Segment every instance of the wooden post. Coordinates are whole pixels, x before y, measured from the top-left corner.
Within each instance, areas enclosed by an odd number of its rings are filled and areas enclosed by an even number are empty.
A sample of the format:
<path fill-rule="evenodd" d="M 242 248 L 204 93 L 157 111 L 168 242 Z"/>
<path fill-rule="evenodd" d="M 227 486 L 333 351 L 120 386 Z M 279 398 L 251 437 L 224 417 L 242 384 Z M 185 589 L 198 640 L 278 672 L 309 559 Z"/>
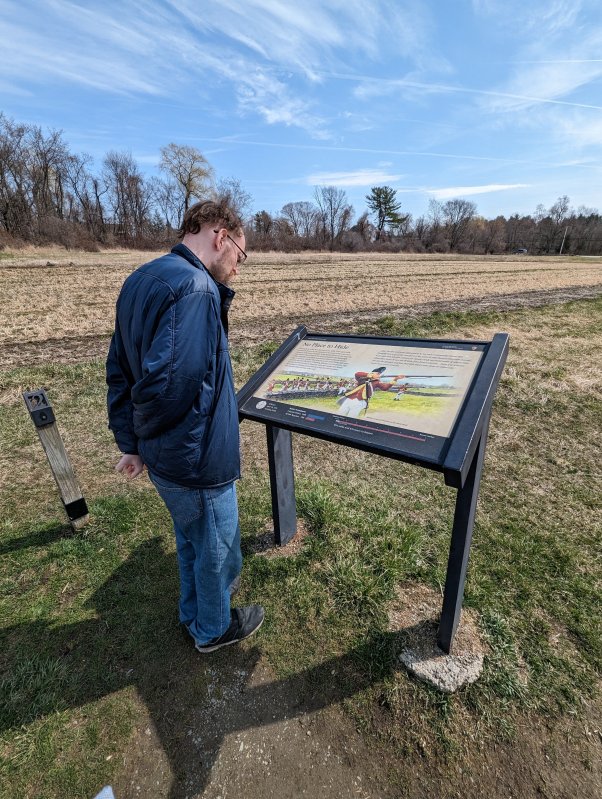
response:
<path fill-rule="evenodd" d="M 77 482 L 56 423 L 54 412 L 44 390 L 40 389 L 36 391 L 23 393 L 24 401 L 36 428 L 38 435 L 48 459 L 53 476 L 57 484 L 61 498 L 73 530 L 80 530 L 89 520 L 88 509 Z"/>

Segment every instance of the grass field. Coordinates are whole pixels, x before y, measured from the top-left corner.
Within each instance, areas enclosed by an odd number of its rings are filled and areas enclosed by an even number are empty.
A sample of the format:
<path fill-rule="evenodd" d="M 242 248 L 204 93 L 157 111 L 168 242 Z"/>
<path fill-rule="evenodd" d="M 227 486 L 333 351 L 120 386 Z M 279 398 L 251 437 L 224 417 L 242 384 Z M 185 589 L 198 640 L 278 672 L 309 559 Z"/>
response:
<path fill-rule="evenodd" d="M 299 514 L 310 534 L 292 557 L 262 557 L 255 544 L 269 526 L 270 501 L 264 430 L 248 421 L 242 424 L 244 475 L 239 494 L 245 561 L 241 602 L 262 600 L 268 615 L 260 636 L 229 655 L 237 665 L 262 657 L 278 682 L 317 707 L 338 703 L 362 734 L 372 758 L 381 758 L 400 796 L 419 796 L 411 786 L 421 781 L 437 796 L 437 780 L 446 779 L 451 796 L 479 797 L 470 776 L 491 771 L 490 796 L 525 769 L 525 758 L 541 769 L 541 785 L 529 781 L 512 796 L 595 797 L 602 791 L 599 687 L 602 658 L 600 606 L 602 534 L 600 444 L 602 410 L 602 298 L 510 311 L 495 308 L 495 296 L 532 288 L 599 285 L 598 265 L 541 260 L 382 258 L 364 268 L 368 280 L 348 296 L 362 264 L 361 256 L 296 256 L 283 268 L 280 257 L 270 254 L 248 269 L 240 287 L 241 307 L 233 324 L 249 332 L 273 309 L 262 344 L 240 336 L 232 352 L 236 378 L 241 385 L 303 313 L 293 296 L 320 314 L 332 307 L 332 326 L 340 312 L 359 305 L 371 311 L 346 318 L 345 328 L 390 335 L 487 339 L 502 329 L 511 334 L 511 351 L 495 404 L 464 605 L 474 611 L 488 647 L 483 678 L 455 696 L 445 696 L 410 678 L 396 663 L 399 640 L 388 629 L 388 610 L 398 588 L 422 585 L 438 590 L 443 582 L 453 507 L 453 492 L 433 473 L 296 435 L 295 454 Z M 207 695 L 216 672 L 233 668 L 221 652 L 209 663 L 197 659 L 176 628 L 177 567 L 168 516 L 146 478 L 127 485 L 112 472 L 116 451 L 105 422 L 103 360 L 64 349 L 62 337 L 107 336 L 115 293 L 133 261 L 131 253 L 112 255 L 47 255 L 30 264 L 31 255 L 1 260 L 0 277 L 8 303 L 1 312 L 0 328 L 9 342 L 57 340 L 42 362 L 13 361 L 0 374 L 0 619 L 4 633 L 0 657 L 0 796 L 4 799 L 90 798 L 105 782 L 122 787 L 117 799 L 138 795 L 124 777 L 140 747 L 139 731 L 151 726 L 158 741 L 145 762 L 164 757 L 170 777 L 155 796 L 187 796 L 182 775 L 189 758 L 194 698 Z M 38 439 L 20 399 L 21 390 L 46 386 L 93 518 L 83 535 L 70 536 Z M 408 319 L 390 311 L 399 304 L 428 302 L 434 297 L 484 296 L 492 296 L 492 310 L 426 314 Z M 398 277 L 399 294 L 371 294 L 379 270 Z M 348 272 L 350 284 L 327 283 L 334 268 Z M 83 265 L 46 267 L 46 261 L 64 258 Z"/>

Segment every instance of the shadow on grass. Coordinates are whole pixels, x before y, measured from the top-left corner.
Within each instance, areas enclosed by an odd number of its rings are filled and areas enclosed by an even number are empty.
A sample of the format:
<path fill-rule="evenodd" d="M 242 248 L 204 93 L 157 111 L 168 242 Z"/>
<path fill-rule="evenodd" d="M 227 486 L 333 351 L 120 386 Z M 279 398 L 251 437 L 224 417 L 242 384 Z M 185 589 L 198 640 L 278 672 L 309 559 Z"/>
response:
<path fill-rule="evenodd" d="M 2 555 L 32 547 L 36 547 L 47 546 L 61 539 L 73 536 L 73 532 L 70 526 L 66 524 L 58 524 L 33 532 L 28 535 L 17 538 L 11 539 L 0 544 L 0 555 Z"/>
<path fill-rule="evenodd" d="M 177 627 L 175 615 L 176 597 L 165 593 L 165 573 L 176 573 L 175 555 L 165 555 L 158 537 L 140 545 L 97 591 L 89 603 L 98 617 L 70 625 L 51 627 L 42 621 L 12 626 L 4 631 L 6 644 L 1 659 L 4 674 L 0 704 L 0 730 L 15 729 L 53 712 L 77 707 L 133 684 L 147 707 L 174 776 L 169 796 L 175 799 L 199 793 L 205 788 L 225 735 L 313 712 L 357 693 L 395 668 L 395 635 L 378 633 L 342 657 L 332 659 L 285 679 L 266 684 L 253 685 L 253 672 L 260 655 L 261 637 L 255 645 L 229 648 L 201 657 Z M 371 668 L 365 664 L 388 664 Z M 33 534 L 24 540 L 36 540 Z"/>

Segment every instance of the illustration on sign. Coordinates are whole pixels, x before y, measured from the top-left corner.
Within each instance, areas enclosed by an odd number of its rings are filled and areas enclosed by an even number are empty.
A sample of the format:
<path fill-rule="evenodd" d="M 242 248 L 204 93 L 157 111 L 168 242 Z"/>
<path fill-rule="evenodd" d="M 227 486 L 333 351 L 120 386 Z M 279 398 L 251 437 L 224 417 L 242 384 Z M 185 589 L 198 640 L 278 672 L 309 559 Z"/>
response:
<path fill-rule="evenodd" d="M 449 436 L 483 354 L 482 346 L 456 347 L 452 345 L 412 346 L 303 339 L 265 380 L 254 394 L 257 408 L 264 407 L 267 400 L 353 419 L 358 419 L 443 437 Z"/>

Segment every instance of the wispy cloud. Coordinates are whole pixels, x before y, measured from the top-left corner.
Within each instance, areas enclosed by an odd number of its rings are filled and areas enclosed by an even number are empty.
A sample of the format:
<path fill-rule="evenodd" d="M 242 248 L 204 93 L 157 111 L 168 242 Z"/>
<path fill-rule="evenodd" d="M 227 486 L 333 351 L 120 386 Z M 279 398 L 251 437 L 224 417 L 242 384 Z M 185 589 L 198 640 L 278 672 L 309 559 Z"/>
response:
<path fill-rule="evenodd" d="M 381 96 L 396 95 L 408 101 L 416 100 L 429 94 L 454 94 L 472 96 L 479 101 L 480 108 L 490 113 L 502 113 L 510 111 L 523 111 L 536 106 L 554 105 L 602 111 L 602 104 L 581 96 L 578 91 L 593 84 L 602 77 L 602 60 L 598 57 L 602 49 L 602 28 L 591 25 L 591 18 L 582 16 L 585 6 L 599 16 L 598 0 L 533 0 L 527 4 L 522 0 L 472 0 L 476 13 L 493 17 L 496 25 L 507 25 L 513 28 L 513 44 L 519 52 L 519 57 L 512 60 L 513 71 L 504 82 L 497 85 L 483 86 L 427 80 L 409 70 L 402 77 L 364 76 L 338 73 L 335 78 L 358 82 L 353 94 L 359 99 L 366 102 Z"/>
<path fill-rule="evenodd" d="M 283 124 L 287 126 L 294 126 L 302 128 L 315 138 L 328 139 L 330 135 L 327 129 L 325 120 L 313 113 L 309 103 L 291 94 L 284 83 L 263 70 L 256 68 L 251 74 L 247 74 L 239 79 L 239 85 L 236 91 L 239 103 L 239 108 L 244 112 L 260 114 L 268 124 Z"/>
<path fill-rule="evenodd" d="M 450 68 L 433 43 L 435 23 L 421 0 L 408 0 L 401 6 L 388 0 L 305 1 L 302 8 L 284 0 L 225 0 L 218 4 L 204 4 L 200 12 L 197 0 L 148 0 L 143 4 L 129 5 L 113 0 L 105 0 L 103 5 L 75 3 L 69 0 L 4 0 L 0 9 L 0 36 L 3 44 L 0 75 L 16 86 L 39 86 L 52 79 L 116 95 L 170 96 L 178 88 L 194 86 L 195 97 L 214 98 L 220 83 L 234 93 L 240 115 L 256 114 L 269 124 L 299 127 L 315 138 L 328 138 L 328 123 L 311 98 L 311 88 L 325 81 L 323 71 L 358 62 L 379 63 L 389 58 L 403 59 L 411 70 Z"/>
<path fill-rule="evenodd" d="M 584 0 L 531 0 L 527 3 L 522 0 L 473 0 L 473 8 L 478 15 L 486 16 L 495 19 L 495 24 L 510 29 L 517 37 L 537 31 L 539 37 L 558 35 L 574 25 L 584 4 Z"/>
<path fill-rule="evenodd" d="M 172 0 L 172 4 L 194 29 L 219 34 L 242 45 L 250 51 L 278 66 L 301 70 L 312 79 L 320 80 L 319 72 L 324 66 L 343 63 L 350 52 L 354 61 L 363 56 L 374 61 L 385 59 L 391 54 L 407 59 L 417 68 L 436 65 L 444 69 L 447 64 L 432 45 L 433 21 L 425 5 L 417 0 L 406 0 L 403 5 L 385 0 L 347 0 L 343 2 L 326 2 L 322 0 L 304 0 L 302 7 L 285 0 L 226 0 L 218 4 L 206 4 L 201 15 L 196 0 Z"/>
<path fill-rule="evenodd" d="M 2 42 L 2 57 L 0 65 L 0 74 L 19 85 L 27 84 L 34 85 L 60 81 L 95 89 L 113 94 L 138 94 L 157 95 L 168 90 L 168 77 L 154 61 L 143 60 L 141 56 L 150 49 L 152 41 L 134 28 L 129 39 L 125 30 L 114 22 L 115 17 L 98 11 L 90 12 L 60 0 L 52 0 L 45 5 L 46 18 L 40 17 L 40 9 L 29 9 L 29 14 L 24 13 L 23 4 L 5 0 L 0 8 L 0 38 Z"/>
<path fill-rule="evenodd" d="M 446 199 L 469 196 L 501 191 L 529 188 L 531 184 L 489 184 L 480 186 L 462 186 L 425 189 L 426 193 L 433 196 L 437 199 Z"/>
<path fill-rule="evenodd" d="M 520 64 L 579 64 L 602 63 L 602 59 L 535 59 L 531 60 L 523 59 L 521 60 L 517 60 L 511 63 Z"/>
<path fill-rule="evenodd" d="M 409 79 L 395 79 L 348 76 L 352 80 L 358 81 L 359 85 L 353 92 L 358 99 L 370 99 L 376 96 L 384 96 L 407 90 L 416 90 L 436 94 L 452 93 L 473 95 L 490 98 L 491 108 L 495 108 L 495 104 L 508 106 L 509 104 L 516 107 L 537 104 L 547 104 L 568 106 L 598 110 L 602 110 L 602 105 L 591 104 L 560 100 L 550 96 L 542 96 L 504 91 L 479 89 L 465 86 L 441 84 L 434 82 L 417 81 Z M 557 85 L 552 93 L 559 95 L 572 90 L 579 84 L 564 75 L 564 86 Z M 550 87 L 555 84 L 547 84 L 543 79 L 538 87 L 530 86 L 535 93 L 538 88 L 550 94 Z M 595 76 L 602 72 L 602 68 L 595 70 Z M 593 76 L 582 83 L 591 81 Z"/>
<path fill-rule="evenodd" d="M 212 67 L 216 72 L 229 79 L 236 88 L 242 113 L 257 113 L 268 123 L 300 127 L 315 138 L 330 138 L 328 121 L 317 113 L 309 97 L 308 86 L 298 82 L 299 76 L 319 85 L 329 79 L 333 69 L 341 68 L 353 53 L 352 64 L 362 58 L 378 63 L 389 56 L 405 60 L 415 70 L 430 68 L 448 72 L 449 66 L 432 43 L 433 22 L 423 4 L 416 0 L 408 0 L 401 8 L 388 0 L 348 0 L 344 3 L 306 0 L 301 8 L 283 0 L 228 0 L 220 5 L 208 6 L 199 16 L 197 0 L 172 0 L 172 4 L 187 21 L 193 31 L 222 35 L 225 45 Z M 351 132 L 364 132 L 374 127 L 371 121 L 354 118 L 346 126 Z M 241 45 L 234 59 L 227 57 L 231 42 Z"/>
<path fill-rule="evenodd" d="M 602 75 L 602 62 L 590 61 L 567 61 L 554 63 L 540 63 L 518 71 L 502 90 L 489 93 L 487 104 L 488 110 L 495 111 L 524 110 L 536 104 L 562 105 L 577 108 L 587 108 L 595 110 L 602 110 L 600 105 L 560 99 L 571 95 L 579 89 L 599 80 Z"/>
<path fill-rule="evenodd" d="M 599 0 L 534 0 L 524 3 L 513 0 L 505 0 L 504 4 L 484 3 L 485 8 L 492 7 L 498 18 L 512 19 L 516 29 L 519 52 L 513 61 L 514 69 L 505 82 L 494 87 L 496 94 L 483 101 L 487 110 L 497 112 L 524 111 L 542 100 L 547 103 L 600 110 L 599 103 L 583 103 L 582 92 L 585 87 L 590 87 L 602 78 L 602 60 L 599 56 L 602 49 L 602 28 L 591 21 L 599 18 Z M 537 31 L 537 36 L 531 35 L 530 30 Z"/>
<path fill-rule="evenodd" d="M 306 177 L 303 181 L 308 185 L 328 185 L 340 187 L 358 187 L 380 185 L 394 183 L 400 180 L 402 176 L 398 174 L 390 174 L 382 170 L 368 168 L 345 172 L 325 172 L 313 174 Z"/>
<path fill-rule="evenodd" d="M 13 83 L 6 81 L 0 80 L 0 92 L 7 95 L 13 95 L 19 97 L 32 97 L 32 92 L 28 90 L 21 88 L 17 86 Z"/>
<path fill-rule="evenodd" d="M 134 154 L 134 157 L 137 162 L 144 165 L 158 166 L 161 157 L 157 154 L 152 155 L 144 154 L 142 155 L 138 154 Z"/>
<path fill-rule="evenodd" d="M 0 78 L 5 77 L 14 85 L 39 84 L 52 79 L 118 95 L 171 96 L 176 87 L 194 86 L 195 96 L 218 91 L 220 82 L 229 86 L 237 100 L 239 113 L 256 114 L 269 123 L 300 127 L 316 138 L 328 137 L 324 122 L 311 108 L 311 103 L 297 96 L 284 81 L 274 76 L 274 64 L 260 64 L 249 50 L 247 56 L 205 37 L 212 22 L 194 6 L 195 31 L 177 11 L 185 12 L 189 3 L 173 3 L 171 7 L 150 1 L 141 10 L 129 9 L 109 0 L 102 9 L 83 8 L 63 0 L 48 0 L 45 5 L 46 23 L 42 29 L 33 13 L 25 26 L 22 6 L 13 0 L 6 0 L 0 11 L 0 34 L 3 44 Z M 223 10 L 213 14 L 225 28 Z M 240 4 L 237 4 L 239 23 L 245 21 Z M 159 48 L 156 43 L 158 29 L 161 33 Z"/>
<path fill-rule="evenodd" d="M 319 151 L 337 153 L 356 153 L 395 156 L 402 156 L 441 159 L 448 159 L 460 161 L 515 165 L 521 165 L 553 168 L 567 166 L 575 166 L 576 162 L 572 160 L 569 164 L 566 160 L 559 161 L 524 159 L 493 156 L 484 156 L 467 153 L 448 153 L 433 151 L 418 151 L 382 148 L 342 146 L 338 145 L 316 144 L 293 143 L 277 141 L 255 140 L 237 137 L 192 137 L 190 140 L 228 143 L 242 147 L 253 146 L 280 149 Z M 585 169 L 588 162 L 583 164 Z"/>
<path fill-rule="evenodd" d="M 584 113 L 576 112 L 572 114 L 555 114 L 549 118 L 553 128 L 555 137 L 561 139 L 573 148 L 584 149 L 590 147 L 599 148 L 602 141 L 602 118 L 593 119 Z"/>

